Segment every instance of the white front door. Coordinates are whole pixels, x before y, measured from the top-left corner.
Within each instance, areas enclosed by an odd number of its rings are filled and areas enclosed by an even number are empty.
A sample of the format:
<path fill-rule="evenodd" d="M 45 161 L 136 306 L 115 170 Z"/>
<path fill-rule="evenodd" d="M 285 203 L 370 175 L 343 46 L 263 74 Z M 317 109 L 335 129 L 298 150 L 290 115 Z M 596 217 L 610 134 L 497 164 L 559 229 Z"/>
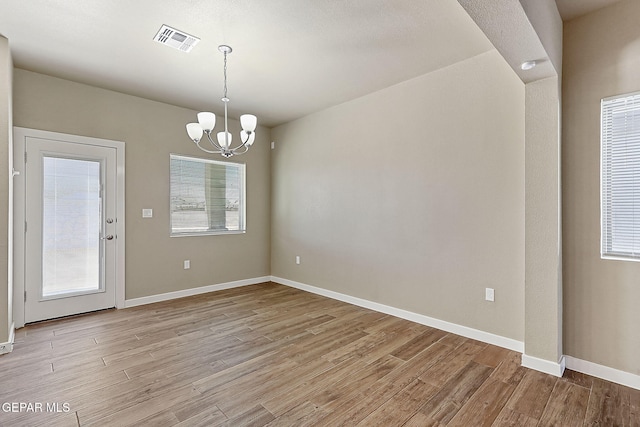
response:
<path fill-rule="evenodd" d="M 24 317 L 25 323 L 115 307 L 116 257 L 116 241 L 118 234 L 117 208 L 116 148 L 69 141 L 26 136 L 25 141 L 25 255 L 24 286 L 25 290 Z"/>

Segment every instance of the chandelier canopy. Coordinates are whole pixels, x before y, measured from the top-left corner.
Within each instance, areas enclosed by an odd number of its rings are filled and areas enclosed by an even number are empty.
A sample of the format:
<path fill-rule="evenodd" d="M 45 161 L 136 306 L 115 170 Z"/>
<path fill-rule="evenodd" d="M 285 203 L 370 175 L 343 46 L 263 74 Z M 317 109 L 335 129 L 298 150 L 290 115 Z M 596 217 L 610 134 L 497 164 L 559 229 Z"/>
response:
<path fill-rule="evenodd" d="M 212 138 L 212 133 L 216 123 L 216 117 L 214 113 L 210 112 L 201 112 L 197 114 L 198 123 L 187 123 L 186 128 L 189 137 L 202 151 L 213 154 L 220 154 L 227 158 L 237 155 L 246 153 L 255 140 L 255 131 L 257 124 L 257 120 L 256 116 L 249 114 L 240 115 L 240 121 L 242 129 L 240 133 L 240 142 L 242 143 L 234 148 L 232 146 L 232 136 L 228 129 L 228 117 L 227 108 L 230 100 L 227 96 L 227 55 L 232 52 L 232 47 L 225 45 L 219 45 L 218 50 L 224 54 L 224 96 L 220 99 L 224 104 L 224 131 L 217 133 L 216 139 Z M 200 145 L 203 136 L 205 134 L 211 146 L 211 149 Z"/>

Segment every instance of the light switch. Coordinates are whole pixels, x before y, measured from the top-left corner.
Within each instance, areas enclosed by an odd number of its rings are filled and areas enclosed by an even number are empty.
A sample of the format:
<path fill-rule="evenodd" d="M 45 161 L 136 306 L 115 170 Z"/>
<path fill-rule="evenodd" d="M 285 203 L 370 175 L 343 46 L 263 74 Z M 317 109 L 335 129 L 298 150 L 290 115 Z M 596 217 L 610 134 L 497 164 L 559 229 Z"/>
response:
<path fill-rule="evenodd" d="M 495 293 L 493 288 L 486 288 L 485 291 L 485 300 L 493 302 L 495 299 Z"/>
<path fill-rule="evenodd" d="M 142 217 L 145 218 L 152 218 L 153 216 L 153 210 L 151 209 L 142 209 Z"/>

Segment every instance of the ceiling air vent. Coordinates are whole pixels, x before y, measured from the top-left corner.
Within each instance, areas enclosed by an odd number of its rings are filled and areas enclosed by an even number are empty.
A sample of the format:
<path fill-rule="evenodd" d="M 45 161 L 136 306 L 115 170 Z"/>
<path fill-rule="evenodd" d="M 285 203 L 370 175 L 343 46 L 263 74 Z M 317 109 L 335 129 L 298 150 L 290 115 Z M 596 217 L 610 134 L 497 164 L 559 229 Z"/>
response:
<path fill-rule="evenodd" d="M 200 41 L 200 39 L 179 30 L 177 30 L 166 25 L 162 25 L 162 26 L 154 38 L 154 40 L 160 43 L 185 52 L 190 52 L 193 47 Z"/>

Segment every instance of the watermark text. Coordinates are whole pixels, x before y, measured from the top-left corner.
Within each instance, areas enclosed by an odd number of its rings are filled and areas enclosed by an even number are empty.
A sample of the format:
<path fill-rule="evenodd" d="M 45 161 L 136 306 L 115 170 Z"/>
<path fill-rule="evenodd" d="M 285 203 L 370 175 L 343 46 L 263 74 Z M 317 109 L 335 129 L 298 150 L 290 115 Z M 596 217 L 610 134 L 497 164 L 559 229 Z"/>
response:
<path fill-rule="evenodd" d="M 6 413 L 66 413 L 70 412 L 70 404 L 67 402 L 3 402 L 0 407 L 0 411 Z"/>

